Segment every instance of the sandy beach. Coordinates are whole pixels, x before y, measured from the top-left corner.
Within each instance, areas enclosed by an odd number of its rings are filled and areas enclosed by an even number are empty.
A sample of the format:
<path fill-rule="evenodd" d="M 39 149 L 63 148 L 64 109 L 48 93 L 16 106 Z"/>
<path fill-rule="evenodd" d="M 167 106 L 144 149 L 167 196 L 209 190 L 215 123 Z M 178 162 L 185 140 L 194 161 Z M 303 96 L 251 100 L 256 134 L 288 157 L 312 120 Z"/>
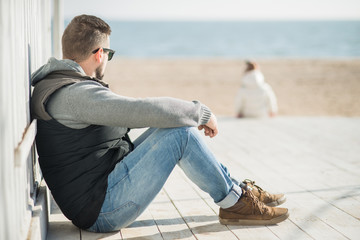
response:
<path fill-rule="evenodd" d="M 114 58 L 108 65 L 104 80 L 109 83 L 112 90 L 121 95 L 144 98 L 145 97 L 166 96 L 179 98 L 187 100 L 198 100 L 209 106 L 217 116 L 234 116 L 234 98 L 239 87 L 245 65 L 243 59 L 170 59 L 166 60 L 148 59 L 132 59 Z M 279 116 L 346 116 L 351 117 L 360 116 L 360 59 L 329 60 L 319 59 L 269 59 L 264 60 L 257 60 L 265 77 L 265 81 L 271 85 L 278 99 L 279 111 Z"/>

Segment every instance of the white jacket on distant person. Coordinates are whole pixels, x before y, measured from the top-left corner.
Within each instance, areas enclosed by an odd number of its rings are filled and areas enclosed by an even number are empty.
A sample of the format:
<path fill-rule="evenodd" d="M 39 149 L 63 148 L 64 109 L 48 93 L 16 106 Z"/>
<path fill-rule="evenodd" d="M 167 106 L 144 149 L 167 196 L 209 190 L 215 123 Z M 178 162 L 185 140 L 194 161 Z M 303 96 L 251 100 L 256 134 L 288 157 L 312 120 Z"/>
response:
<path fill-rule="evenodd" d="M 264 77 L 260 70 L 255 69 L 247 72 L 242 79 L 241 87 L 238 92 L 236 97 L 235 104 L 235 109 L 237 117 L 247 117 L 262 118 L 272 116 L 277 113 L 278 109 L 276 97 L 270 85 L 264 81 Z"/>

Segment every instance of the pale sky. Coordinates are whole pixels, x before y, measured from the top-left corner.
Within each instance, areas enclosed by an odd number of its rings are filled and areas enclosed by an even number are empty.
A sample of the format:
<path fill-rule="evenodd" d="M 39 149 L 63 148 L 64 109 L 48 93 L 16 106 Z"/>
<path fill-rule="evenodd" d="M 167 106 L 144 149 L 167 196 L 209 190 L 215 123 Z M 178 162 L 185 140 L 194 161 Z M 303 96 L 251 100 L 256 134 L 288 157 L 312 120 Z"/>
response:
<path fill-rule="evenodd" d="M 360 0 L 105 0 L 101 1 L 97 0 L 63 0 L 65 18 L 70 19 L 77 15 L 85 13 L 95 15 L 105 19 L 134 20 L 360 20 Z"/>

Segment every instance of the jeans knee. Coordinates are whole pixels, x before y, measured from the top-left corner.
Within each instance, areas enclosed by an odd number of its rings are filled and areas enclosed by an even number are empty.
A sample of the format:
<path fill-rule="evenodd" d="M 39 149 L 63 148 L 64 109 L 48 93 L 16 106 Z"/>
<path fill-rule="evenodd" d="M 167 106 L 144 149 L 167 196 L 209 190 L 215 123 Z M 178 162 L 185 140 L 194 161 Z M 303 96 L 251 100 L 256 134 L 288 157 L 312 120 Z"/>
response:
<path fill-rule="evenodd" d="M 190 138 L 191 137 L 197 139 L 201 137 L 200 132 L 197 127 L 186 127 L 185 130 L 188 134 Z"/>
<path fill-rule="evenodd" d="M 184 151 L 188 144 L 189 140 L 195 137 L 196 138 L 197 138 L 198 130 L 196 129 L 198 128 L 185 126 L 185 127 L 172 128 L 164 129 L 162 130 L 166 131 L 166 136 L 173 136 L 167 139 L 170 141 L 175 143 L 176 142 L 181 149 L 181 152 L 185 152 Z"/>
<path fill-rule="evenodd" d="M 182 136 L 188 136 L 190 134 L 196 134 L 196 132 L 198 132 L 197 128 L 188 126 L 183 126 L 185 127 L 169 128 L 164 128 L 160 130 L 166 132 L 166 136 L 168 134 L 174 133 L 177 133 L 181 135 Z"/>
<path fill-rule="evenodd" d="M 179 160 L 183 154 L 185 150 L 188 146 L 189 142 L 193 142 L 192 140 L 196 139 L 197 141 L 199 138 L 199 133 L 198 128 L 194 127 L 184 126 L 186 127 L 168 128 L 162 128 L 158 129 L 150 136 L 152 139 L 154 144 L 153 146 L 157 145 L 162 148 L 165 146 L 160 144 L 165 144 L 168 148 L 172 148 L 172 151 L 174 151 L 178 153 L 180 157 Z"/>
<path fill-rule="evenodd" d="M 186 139 L 188 143 L 189 139 L 198 139 L 200 136 L 199 130 L 195 127 L 182 127 L 181 126 L 180 131 L 182 131 L 185 138 L 186 138 Z"/>

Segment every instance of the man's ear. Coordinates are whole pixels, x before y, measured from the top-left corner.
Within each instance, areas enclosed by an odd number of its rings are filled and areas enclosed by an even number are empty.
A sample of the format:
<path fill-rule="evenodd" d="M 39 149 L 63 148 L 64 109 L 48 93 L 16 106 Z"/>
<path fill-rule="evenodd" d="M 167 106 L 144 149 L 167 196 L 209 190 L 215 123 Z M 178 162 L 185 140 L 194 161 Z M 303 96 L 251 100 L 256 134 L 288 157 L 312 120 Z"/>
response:
<path fill-rule="evenodd" d="M 97 62 L 101 63 L 102 62 L 104 57 L 104 53 L 102 48 L 100 48 L 95 54 L 95 58 Z"/>

